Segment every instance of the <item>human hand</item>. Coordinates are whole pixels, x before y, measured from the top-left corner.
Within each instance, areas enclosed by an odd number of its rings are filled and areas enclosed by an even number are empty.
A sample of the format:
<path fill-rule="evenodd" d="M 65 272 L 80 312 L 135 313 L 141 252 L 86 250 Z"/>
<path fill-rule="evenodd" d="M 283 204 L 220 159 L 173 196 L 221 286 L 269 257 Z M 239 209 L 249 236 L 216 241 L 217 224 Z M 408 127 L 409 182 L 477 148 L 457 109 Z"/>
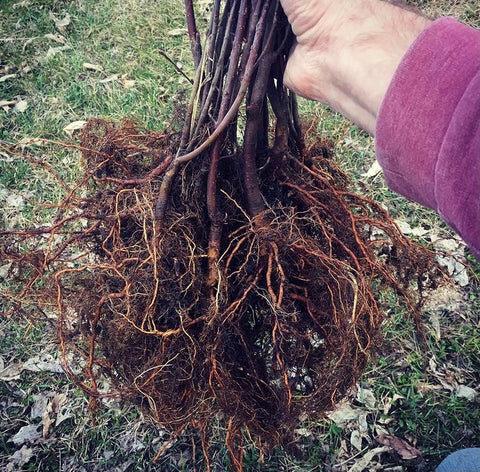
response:
<path fill-rule="evenodd" d="M 377 113 L 395 71 L 403 56 L 420 32 L 429 25 L 430 21 L 417 13 L 380 0 L 280 0 L 286 14 L 292 26 L 296 39 L 285 71 L 284 80 L 286 86 L 303 97 L 323 102 L 342 113 L 373 135 L 375 129 Z"/>

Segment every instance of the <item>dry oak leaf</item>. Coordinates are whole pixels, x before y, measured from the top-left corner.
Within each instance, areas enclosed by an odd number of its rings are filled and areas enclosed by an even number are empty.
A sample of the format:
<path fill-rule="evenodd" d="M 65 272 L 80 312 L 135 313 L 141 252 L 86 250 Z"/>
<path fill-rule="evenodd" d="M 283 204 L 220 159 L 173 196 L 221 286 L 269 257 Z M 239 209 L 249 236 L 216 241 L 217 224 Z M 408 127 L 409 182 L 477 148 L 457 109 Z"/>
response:
<path fill-rule="evenodd" d="M 375 439 L 381 444 L 389 447 L 399 454 L 402 459 L 407 460 L 411 460 L 421 456 L 422 454 L 419 450 L 409 444 L 404 440 L 400 438 L 393 435 L 381 435 Z"/>

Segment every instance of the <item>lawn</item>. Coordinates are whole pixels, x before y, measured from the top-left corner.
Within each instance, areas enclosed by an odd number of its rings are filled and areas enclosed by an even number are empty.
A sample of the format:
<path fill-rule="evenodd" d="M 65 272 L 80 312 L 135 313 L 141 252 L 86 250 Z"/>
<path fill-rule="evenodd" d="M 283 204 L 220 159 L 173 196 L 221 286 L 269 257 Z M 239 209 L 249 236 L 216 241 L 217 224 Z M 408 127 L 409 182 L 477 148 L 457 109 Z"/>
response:
<path fill-rule="evenodd" d="M 193 71 L 181 0 L 0 0 L 0 227 L 9 229 L 38 225 L 51 214 L 47 204 L 56 202 L 62 194 L 53 178 L 21 157 L 25 153 L 51 165 L 66 182 L 74 182 L 81 170 L 80 154 L 75 148 L 81 123 L 95 116 L 118 120 L 126 116 L 147 129 L 156 130 L 178 125 L 184 97 L 188 96 Z M 355 390 L 336 411 L 317 421 L 305 423 L 297 432 L 299 440 L 298 458 L 280 450 L 261 456 L 246 438 L 246 471 L 429 471 L 450 451 L 480 444 L 480 308 L 479 265 L 437 215 L 403 199 L 387 188 L 381 174 L 375 171 L 373 139 L 327 107 L 301 100 L 301 110 L 305 123 L 313 123 L 308 134 L 333 145 L 336 159 L 350 175 L 358 192 L 376 199 L 397 219 L 403 231 L 422 243 L 455 255 L 444 259 L 453 276 L 453 284 L 434 293 L 424 313 L 426 343 L 421 344 L 407 315 L 392 300 L 385 326 L 385 346 L 372 361 Z M 123 404 L 112 398 L 93 414 L 83 393 L 71 384 L 59 366 L 54 313 L 39 313 L 34 310 L 0 317 L 0 470 L 15 471 L 68 472 L 205 471 L 198 439 L 188 433 L 173 441 L 155 465 L 152 460 L 169 436 L 134 406 Z M 408 2 L 433 16 L 450 15 L 479 27 L 480 8 L 477 0 L 418 0 Z M 231 470 L 220 418 L 210 445 L 212 471 Z M 401 453 L 381 444 L 377 438 L 386 435 L 399 437 L 418 450 L 411 459 L 401 458 Z M 207 22 L 209 0 L 196 1 L 201 25 Z M 8 267 L 0 261 L 0 286 L 6 287 Z M 466 272 L 460 262 L 467 260 L 471 267 Z M 33 201 L 43 203 L 40 211 Z"/>

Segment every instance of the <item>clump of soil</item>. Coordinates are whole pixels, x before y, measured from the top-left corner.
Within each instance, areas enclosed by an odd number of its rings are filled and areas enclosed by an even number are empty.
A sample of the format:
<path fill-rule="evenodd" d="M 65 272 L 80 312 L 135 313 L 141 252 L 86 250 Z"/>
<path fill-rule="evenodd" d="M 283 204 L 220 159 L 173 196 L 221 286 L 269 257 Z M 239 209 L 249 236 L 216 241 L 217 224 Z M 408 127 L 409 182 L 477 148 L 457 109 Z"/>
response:
<path fill-rule="evenodd" d="M 130 121 L 115 123 L 98 119 L 89 121 L 80 142 L 85 174 L 73 188 L 68 189 L 52 223 L 23 231 L 2 232 L 1 257 L 12 262 L 10 276 L 21 288 L 4 293 L 14 310 L 30 303 L 57 309 L 59 338 L 67 373 L 94 401 L 105 394 L 98 389 L 98 376 L 107 375 L 124 398 L 144 406 L 159 424 L 177 434 L 189 425 L 199 430 L 208 467 L 209 423 L 221 413 L 226 425 L 226 440 L 235 469 L 242 470 L 242 431 L 247 431 L 260 448 L 291 444 L 300 416 L 319 417 L 345 395 L 361 374 L 372 353 L 381 344 L 382 298 L 386 293 L 397 296 L 418 324 L 423 287 L 433 284 L 437 273 L 430 252 L 406 239 L 379 204 L 351 192 L 349 179 L 334 163 L 327 148 L 304 143 L 294 95 L 283 88 L 282 71 L 288 56 L 288 24 L 277 2 L 232 0 L 223 8 L 215 1 L 206 50 L 201 52 L 191 10 L 187 10 L 197 73 L 182 132 L 150 133 L 139 129 Z M 246 119 L 241 126 L 240 104 L 246 99 Z"/>

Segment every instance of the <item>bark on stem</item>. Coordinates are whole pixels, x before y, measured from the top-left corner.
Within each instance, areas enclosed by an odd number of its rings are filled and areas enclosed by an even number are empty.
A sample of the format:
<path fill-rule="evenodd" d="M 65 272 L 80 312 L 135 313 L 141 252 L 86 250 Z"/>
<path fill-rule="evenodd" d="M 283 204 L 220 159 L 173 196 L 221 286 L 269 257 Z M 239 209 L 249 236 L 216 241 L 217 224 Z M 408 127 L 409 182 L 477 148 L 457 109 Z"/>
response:
<path fill-rule="evenodd" d="M 202 53 L 200 38 L 196 24 L 195 15 L 193 5 L 193 0 L 185 0 L 185 6 L 187 26 L 189 36 L 190 40 L 190 45 L 195 67 L 197 69 L 200 65 Z"/>

